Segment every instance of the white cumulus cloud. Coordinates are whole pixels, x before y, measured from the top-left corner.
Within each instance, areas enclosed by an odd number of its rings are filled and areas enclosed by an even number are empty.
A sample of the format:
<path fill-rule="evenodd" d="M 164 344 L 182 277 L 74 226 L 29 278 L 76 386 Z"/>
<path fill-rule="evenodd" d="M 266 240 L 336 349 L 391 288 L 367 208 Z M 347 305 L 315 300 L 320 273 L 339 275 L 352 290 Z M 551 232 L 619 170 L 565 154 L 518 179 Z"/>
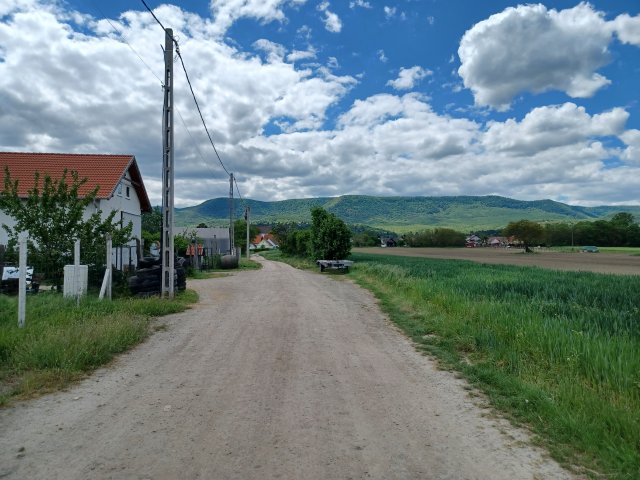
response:
<path fill-rule="evenodd" d="M 371 9 L 372 7 L 370 3 L 370 2 L 363 0 L 350 1 L 349 6 L 352 10 L 353 9 L 357 7 L 365 8 L 367 9 Z"/>
<path fill-rule="evenodd" d="M 593 96 L 598 90 L 610 84 L 609 80 L 595 71 L 610 61 L 608 47 L 612 39 L 611 31 L 601 13 L 596 11 L 587 3 L 580 3 L 574 8 L 558 11 L 553 9 L 549 10 L 542 4 L 511 7 L 478 23 L 464 34 L 458 50 L 461 65 L 458 71 L 466 87 L 472 90 L 477 104 L 504 110 L 508 108 L 514 97 L 523 92 L 539 93 L 549 90 L 560 90 L 572 97 L 580 98 Z"/>
<path fill-rule="evenodd" d="M 326 30 L 327 30 L 333 33 L 339 33 L 342 29 L 342 23 L 338 15 L 333 12 L 329 10 L 330 5 L 328 1 L 323 1 L 325 2 L 320 3 L 317 8 L 319 11 L 324 13 L 324 22 Z"/>
<path fill-rule="evenodd" d="M 219 35 L 223 35 L 232 24 L 237 20 L 244 17 L 253 18 L 265 23 L 273 21 L 283 22 L 286 18 L 282 9 L 288 5 L 298 5 L 304 3 L 306 0 L 211 0 L 210 6 L 214 20 L 212 26 L 212 30 Z"/>
<path fill-rule="evenodd" d="M 401 68 L 397 79 L 388 81 L 387 84 L 397 90 L 408 90 L 414 88 L 415 84 L 426 77 L 433 74 L 433 72 L 427 69 L 425 69 L 419 66 L 414 66 L 410 68 Z"/>
<path fill-rule="evenodd" d="M 617 17 L 610 23 L 611 27 L 616 33 L 621 42 L 638 46 L 640 46 L 640 15 L 633 17 L 627 14 L 622 14 Z"/>

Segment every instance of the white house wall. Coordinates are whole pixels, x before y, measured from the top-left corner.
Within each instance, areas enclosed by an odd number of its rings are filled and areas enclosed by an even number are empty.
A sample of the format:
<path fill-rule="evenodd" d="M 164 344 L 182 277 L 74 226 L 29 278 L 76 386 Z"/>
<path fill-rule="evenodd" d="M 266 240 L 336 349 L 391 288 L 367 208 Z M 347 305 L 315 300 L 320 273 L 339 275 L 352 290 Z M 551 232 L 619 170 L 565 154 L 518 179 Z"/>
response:
<path fill-rule="evenodd" d="M 98 199 L 88 206 L 87 206 L 83 215 L 83 220 L 88 220 L 90 216 L 99 210 L 102 210 L 102 220 L 106 219 L 113 210 L 117 212 L 114 218 L 115 224 L 121 221 L 124 227 L 130 222 L 133 224 L 132 234 L 133 240 L 129 243 L 127 247 L 116 249 L 114 248 L 112 254 L 112 263 L 118 268 L 126 267 L 131 264 L 137 265 L 137 255 L 136 250 L 137 244 L 136 239 L 141 240 L 141 205 L 135 189 L 132 184 L 128 173 L 122 181 L 122 189 L 120 193 L 118 186 L 112 198 L 106 199 Z M 1 226 L 3 224 L 13 227 L 16 223 L 14 219 L 4 212 L 0 210 L 0 245 L 7 245 L 8 241 L 8 236 L 5 230 Z M 129 186 L 129 196 L 125 195 Z"/>

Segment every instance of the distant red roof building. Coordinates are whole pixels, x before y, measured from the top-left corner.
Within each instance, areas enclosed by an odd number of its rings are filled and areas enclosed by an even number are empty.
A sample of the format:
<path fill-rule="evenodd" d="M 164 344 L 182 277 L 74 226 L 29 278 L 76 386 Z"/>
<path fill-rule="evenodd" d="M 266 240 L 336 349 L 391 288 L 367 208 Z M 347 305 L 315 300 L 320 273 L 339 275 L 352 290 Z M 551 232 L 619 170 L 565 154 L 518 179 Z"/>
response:
<path fill-rule="evenodd" d="M 275 237 L 270 233 L 259 233 L 254 239 L 252 243 L 257 244 L 261 242 L 262 241 L 268 241 L 270 240 L 275 243 L 276 241 Z"/>
<path fill-rule="evenodd" d="M 76 171 L 80 179 L 87 178 L 87 182 L 79 189 L 79 195 L 85 195 L 92 191 L 95 187 L 99 187 L 97 199 L 108 199 L 113 196 L 122 178 L 128 172 L 140 202 L 141 211 L 146 212 L 152 208 L 134 155 L 73 154 L 48 153 L 0 152 L 0 177 L 4 179 L 4 168 L 8 166 L 12 180 L 18 180 L 19 196 L 27 197 L 28 193 L 34 186 L 34 175 L 38 171 L 42 180 L 46 174 L 56 181 L 61 178 L 65 169 L 68 171 L 68 180 L 72 171 Z M 3 182 L 0 182 L 0 189 L 4 188 Z"/>

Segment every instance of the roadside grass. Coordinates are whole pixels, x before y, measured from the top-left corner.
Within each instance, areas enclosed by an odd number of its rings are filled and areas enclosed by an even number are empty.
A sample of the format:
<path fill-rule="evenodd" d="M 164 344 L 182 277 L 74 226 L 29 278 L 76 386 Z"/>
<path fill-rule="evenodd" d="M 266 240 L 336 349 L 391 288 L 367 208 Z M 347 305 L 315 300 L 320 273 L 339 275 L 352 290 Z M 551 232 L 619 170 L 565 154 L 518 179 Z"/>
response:
<path fill-rule="evenodd" d="M 216 268 L 209 270 L 199 270 L 191 268 L 187 270 L 187 278 L 189 279 L 196 280 L 225 277 L 235 270 Z M 244 257 L 239 260 L 238 270 L 254 270 L 262 268 L 262 267 L 259 263 L 252 260 L 248 260 Z"/>
<path fill-rule="evenodd" d="M 144 340 L 151 332 L 151 318 L 183 311 L 197 301 L 197 295 L 192 289 L 178 294 L 174 301 L 153 297 L 143 299 L 133 298 L 121 298 L 110 301 L 100 301 L 96 298 L 84 298 L 78 307 L 75 300 L 64 299 L 60 294 L 46 292 L 27 298 L 26 327 L 21 329 L 17 326 L 17 298 L 0 295 L 0 406 L 7 406 L 12 400 L 27 398 L 48 392 L 62 389 L 96 368 L 109 362 L 115 355 L 128 349 Z"/>
<path fill-rule="evenodd" d="M 374 292 L 389 315 L 416 343 L 420 349 L 438 358 L 443 366 L 461 372 L 472 384 L 485 393 L 495 407 L 516 422 L 529 427 L 557 460 L 593 478 L 640 479 L 640 295 L 640 276 L 619 276 L 582 272 L 560 272 L 528 267 L 480 264 L 464 261 L 354 254 L 355 266 L 350 275 L 360 284 Z"/>
<path fill-rule="evenodd" d="M 317 270 L 318 268 L 315 263 L 315 262 L 305 257 L 292 256 L 284 255 L 281 251 L 276 249 L 277 250 L 266 251 L 261 253 L 260 255 L 269 260 L 279 261 L 290 265 L 294 267 L 299 269 L 310 270 Z"/>

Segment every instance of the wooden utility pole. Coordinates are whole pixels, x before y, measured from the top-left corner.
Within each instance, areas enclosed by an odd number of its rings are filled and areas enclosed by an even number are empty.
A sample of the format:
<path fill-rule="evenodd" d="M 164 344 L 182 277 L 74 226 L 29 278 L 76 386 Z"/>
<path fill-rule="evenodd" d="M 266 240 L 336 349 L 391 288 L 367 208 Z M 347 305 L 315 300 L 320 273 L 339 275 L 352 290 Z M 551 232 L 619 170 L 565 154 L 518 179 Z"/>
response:
<path fill-rule="evenodd" d="M 248 204 L 245 208 L 246 231 L 246 255 L 247 261 L 250 257 L 250 207 Z"/>
<path fill-rule="evenodd" d="M 165 47 L 164 51 L 165 69 L 163 115 L 162 127 L 163 131 L 163 172 L 162 205 L 163 224 L 162 233 L 162 250 L 161 254 L 162 264 L 162 297 L 174 298 L 174 247 L 173 224 L 174 198 L 174 144 L 173 121 L 173 34 L 172 29 L 165 29 Z"/>
<path fill-rule="evenodd" d="M 231 256 L 236 254 L 235 250 L 234 241 L 234 226 L 233 213 L 234 207 L 233 188 L 234 178 L 233 173 L 230 173 L 230 179 L 229 202 L 229 207 L 230 229 L 229 228 L 230 236 L 230 252 Z"/>

